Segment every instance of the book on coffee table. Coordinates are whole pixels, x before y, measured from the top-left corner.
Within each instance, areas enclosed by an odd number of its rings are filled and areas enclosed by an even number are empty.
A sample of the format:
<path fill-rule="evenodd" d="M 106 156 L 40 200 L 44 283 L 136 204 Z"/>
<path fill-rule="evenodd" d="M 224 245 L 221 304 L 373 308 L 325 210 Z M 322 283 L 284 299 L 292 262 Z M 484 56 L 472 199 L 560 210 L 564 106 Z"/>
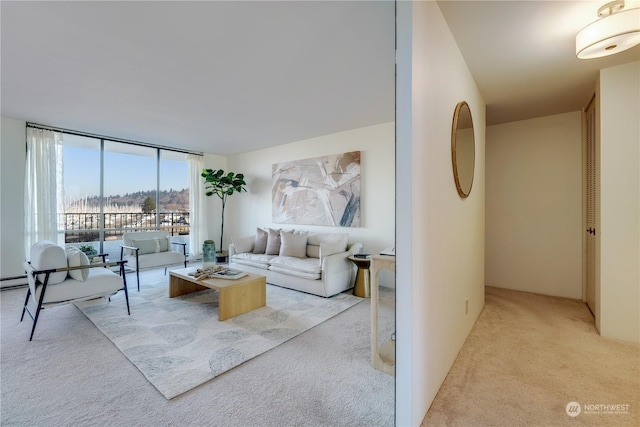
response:
<path fill-rule="evenodd" d="M 222 270 L 221 270 L 214 273 L 210 274 L 210 278 L 231 279 L 229 280 L 237 279 L 243 277 L 247 275 L 247 273 L 239 270 L 227 268 Z"/>

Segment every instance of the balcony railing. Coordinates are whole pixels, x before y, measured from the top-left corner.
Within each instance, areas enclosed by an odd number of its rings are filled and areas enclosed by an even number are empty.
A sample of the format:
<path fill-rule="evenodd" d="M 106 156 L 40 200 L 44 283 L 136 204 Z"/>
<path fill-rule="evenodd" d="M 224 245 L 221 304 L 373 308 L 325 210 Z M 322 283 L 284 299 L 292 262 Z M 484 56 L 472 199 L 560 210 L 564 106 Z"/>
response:
<path fill-rule="evenodd" d="M 65 243 L 95 242 L 100 240 L 100 232 L 104 232 L 104 240 L 120 240 L 124 232 L 159 230 L 167 231 L 172 236 L 189 234 L 190 226 L 189 212 L 156 212 L 147 214 L 143 213 L 66 213 L 58 214 L 59 219 L 64 226 L 65 238 Z"/>

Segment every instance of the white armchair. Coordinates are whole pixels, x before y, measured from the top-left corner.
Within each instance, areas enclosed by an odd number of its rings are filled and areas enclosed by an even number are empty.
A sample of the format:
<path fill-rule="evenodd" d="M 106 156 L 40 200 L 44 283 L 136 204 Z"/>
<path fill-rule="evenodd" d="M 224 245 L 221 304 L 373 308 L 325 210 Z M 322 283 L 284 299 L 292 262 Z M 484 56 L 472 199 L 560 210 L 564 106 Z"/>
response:
<path fill-rule="evenodd" d="M 90 263 L 87 257 L 76 248 L 72 247 L 65 249 L 49 241 L 40 241 L 33 245 L 30 252 L 31 260 L 23 264 L 28 280 L 28 287 L 21 318 L 22 322 L 26 311 L 33 321 L 29 342 L 33 339 L 34 332 L 42 309 L 58 305 L 65 304 L 102 297 L 109 297 L 124 289 L 128 313 L 130 314 L 127 285 L 124 273 L 124 265 L 127 261 L 120 261 L 101 263 Z M 107 267 L 119 266 L 121 275 L 116 274 Z M 35 304 L 35 314 L 28 306 L 30 300 Z"/>

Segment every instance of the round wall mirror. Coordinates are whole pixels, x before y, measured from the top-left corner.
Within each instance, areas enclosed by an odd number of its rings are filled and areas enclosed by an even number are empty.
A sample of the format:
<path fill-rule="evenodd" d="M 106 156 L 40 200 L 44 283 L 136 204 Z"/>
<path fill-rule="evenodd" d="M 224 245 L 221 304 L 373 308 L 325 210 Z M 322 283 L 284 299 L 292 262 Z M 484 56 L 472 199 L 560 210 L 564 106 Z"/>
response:
<path fill-rule="evenodd" d="M 466 102 L 462 101 L 456 105 L 453 118 L 451 146 L 453 171 L 456 188 L 460 197 L 465 198 L 469 196 L 473 184 L 475 161 L 475 146 L 473 124 L 470 108 Z"/>

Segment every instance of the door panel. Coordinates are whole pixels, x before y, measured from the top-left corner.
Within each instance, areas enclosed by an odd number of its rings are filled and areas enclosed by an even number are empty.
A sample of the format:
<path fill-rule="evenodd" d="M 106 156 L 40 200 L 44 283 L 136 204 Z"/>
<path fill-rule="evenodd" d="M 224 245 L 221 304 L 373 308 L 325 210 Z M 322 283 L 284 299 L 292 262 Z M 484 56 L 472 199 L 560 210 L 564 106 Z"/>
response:
<path fill-rule="evenodd" d="M 596 156 L 597 152 L 596 147 L 596 119 L 595 102 L 591 102 L 586 111 L 586 136 L 585 140 L 586 144 L 586 196 L 585 200 L 586 220 L 585 234 L 586 244 L 586 302 L 595 317 L 597 312 L 596 307 L 597 302 L 595 289 L 596 283 L 595 276 L 597 241 L 596 236 L 598 232 L 596 228 L 597 224 L 597 169 Z"/>

